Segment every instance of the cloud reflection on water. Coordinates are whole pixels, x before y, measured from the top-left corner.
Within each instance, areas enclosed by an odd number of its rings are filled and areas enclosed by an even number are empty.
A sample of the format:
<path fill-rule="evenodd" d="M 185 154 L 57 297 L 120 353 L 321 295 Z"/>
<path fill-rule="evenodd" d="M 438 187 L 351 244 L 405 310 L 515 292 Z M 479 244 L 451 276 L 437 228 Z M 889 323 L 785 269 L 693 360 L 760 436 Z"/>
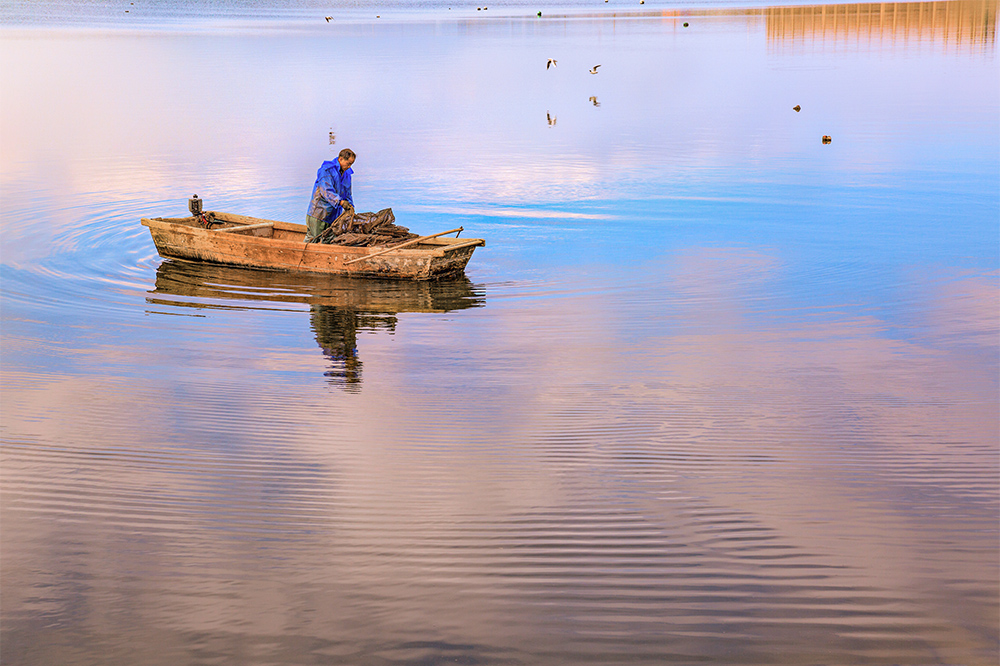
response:
<path fill-rule="evenodd" d="M 624 661 L 993 663 L 996 645 L 997 310 L 996 237 L 997 92 L 982 85 L 995 69 L 991 31 L 953 50 L 935 28 L 910 41 L 891 31 L 874 50 L 861 34 L 800 30 L 828 9 L 801 8 L 776 43 L 777 9 L 704 13 L 685 31 L 676 15 L 451 21 L 218 30 L 4 32 L 2 72 L 4 256 L 3 488 L 4 652 L 37 663 L 175 663 L 241 656 L 245 662 L 503 661 L 538 664 Z M 489 231 L 490 248 L 474 260 L 458 303 L 436 303 L 432 287 L 350 286 L 222 269 L 186 268 L 155 258 L 138 217 L 173 213 L 195 191 L 216 208 L 298 221 L 318 162 L 329 156 L 332 125 L 339 144 L 359 151 L 357 191 L 375 210 L 385 202 L 435 231 L 457 218 Z M 363 359 L 358 391 L 331 390 L 322 373 L 344 368 Z M 335 314 L 329 337 L 309 318 Z M 328 360 L 320 347 L 356 350 Z M 559 68 L 546 72 L 543 62 L 558 50 Z M 938 4 L 877 6 L 899 12 Z"/>

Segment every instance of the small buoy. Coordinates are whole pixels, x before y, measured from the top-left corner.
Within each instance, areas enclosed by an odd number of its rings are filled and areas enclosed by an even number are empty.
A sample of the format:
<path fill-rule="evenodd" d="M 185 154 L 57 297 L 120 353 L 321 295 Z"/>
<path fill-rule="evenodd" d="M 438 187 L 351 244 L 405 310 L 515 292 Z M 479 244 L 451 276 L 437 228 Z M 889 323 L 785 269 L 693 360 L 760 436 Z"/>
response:
<path fill-rule="evenodd" d="M 793 107 L 793 109 L 794 111 L 799 112 L 801 111 L 801 106 L 799 105 L 797 105 Z"/>
<path fill-rule="evenodd" d="M 824 144 L 828 144 L 832 142 L 832 137 L 828 135 L 824 135 L 822 138 L 822 143 Z"/>

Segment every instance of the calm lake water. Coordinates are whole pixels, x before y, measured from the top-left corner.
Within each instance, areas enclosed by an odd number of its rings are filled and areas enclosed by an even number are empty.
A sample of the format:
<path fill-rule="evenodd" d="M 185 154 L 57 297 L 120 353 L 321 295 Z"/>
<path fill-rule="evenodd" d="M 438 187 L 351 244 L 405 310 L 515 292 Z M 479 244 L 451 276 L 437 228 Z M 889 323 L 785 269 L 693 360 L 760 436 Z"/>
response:
<path fill-rule="evenodd" d="M 136 2 L 5 2 L 0 14 L 0 172 L 2 331 L 0 486 L 2 663 L 6 664 L 522 664 L 996 664 L 1000 619 L 1000 140 L 996 0 L 785 7 L 611 3 L 459 3 Z M 485 238 L 461 280 L 411 284 L 264 273 L 160 259 L 140 217 L 181 215 L 195 192 L 213 209 L 301 223 L 317 167 L 345 146 L 356 150 L 355 198 L 361 211 L 392 207 L 399 223 L 425 234 L 464 225 L 464 236 Z"/>

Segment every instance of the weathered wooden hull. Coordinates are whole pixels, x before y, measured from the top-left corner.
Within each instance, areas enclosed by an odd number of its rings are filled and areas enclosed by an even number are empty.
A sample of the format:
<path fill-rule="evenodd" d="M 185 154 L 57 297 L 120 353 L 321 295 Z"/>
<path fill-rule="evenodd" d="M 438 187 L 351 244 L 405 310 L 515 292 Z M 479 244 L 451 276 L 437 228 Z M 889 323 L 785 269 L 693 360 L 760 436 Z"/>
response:
<path fill-rule="evenodd" d="M 299 271 L 361 277 L 425 280 L 462 274 L 476 246 L 485 246 L 483 239 L 432 238 L 411 246 L 353 262 L 385 249 L 377 247 L 353 247 L 303 242 L 307 228 L 303 225 L 216 212 L 213 217 L 221 223 L 210 229 L 203 228 L 195 217 L 179 218 L 143 218 L 141 223 L 148 227 L 158 252 L 163 257 L 278 271 Z M 222 229 L 257 226 L 229 232 Z"/>

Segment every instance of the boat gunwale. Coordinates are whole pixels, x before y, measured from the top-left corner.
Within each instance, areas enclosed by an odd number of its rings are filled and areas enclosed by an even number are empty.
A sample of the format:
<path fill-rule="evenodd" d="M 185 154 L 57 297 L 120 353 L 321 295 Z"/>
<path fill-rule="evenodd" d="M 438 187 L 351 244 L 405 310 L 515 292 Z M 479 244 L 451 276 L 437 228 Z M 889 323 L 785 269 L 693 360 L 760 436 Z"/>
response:
<path fill-rule="evenodd" d="M 363 257 L 374 251 L 391 250 L 380 256 L 390 258 L 397 253 L 413 256 L 429 255 L 433 257 L 442 257 L 450 245 L 461 245 L 465 247 L 485 247 L 485 240 L 476 238 L 449 238 L 437 237 L 423 240 L 417 245 L 394 250 L 391 246 L 384 245 L 362 246 L 352 246 L 318 243 L 306 243 L 295 240 L 279 239 L 248 233 L 235 232 L 228 237 L 248 239 L 253 242 L 271 245 L 285 245 L 295 248 L 301 248 L 304 244 L 309 250 L 330 252 L 345 252 Z M 190 232 L 196 235 L 207 236 L 226 227 L 214 229 L 197 226 L 196 217 L 189 216 L 180 218 L 141 218 L 141 224 L 150 228 L 154 222 L 159 226 L 168 226 L 173 230 Z M 306 234 L 306 226 L 301 224 L 211 211 L 205 213 L 211 212 L 216 216 L 237 217 L 257 223 L 269 223 L 277 230 Z M 231 220 L 222 220 L 231 224 L 245 224 Z M 473 241 L 479 241 L 474 245 L 467 245 Z M 419 247 L 423 245 L 429 245 L 437 247 Z M 190 221 L 195 224 L 185 224 Z"/>

